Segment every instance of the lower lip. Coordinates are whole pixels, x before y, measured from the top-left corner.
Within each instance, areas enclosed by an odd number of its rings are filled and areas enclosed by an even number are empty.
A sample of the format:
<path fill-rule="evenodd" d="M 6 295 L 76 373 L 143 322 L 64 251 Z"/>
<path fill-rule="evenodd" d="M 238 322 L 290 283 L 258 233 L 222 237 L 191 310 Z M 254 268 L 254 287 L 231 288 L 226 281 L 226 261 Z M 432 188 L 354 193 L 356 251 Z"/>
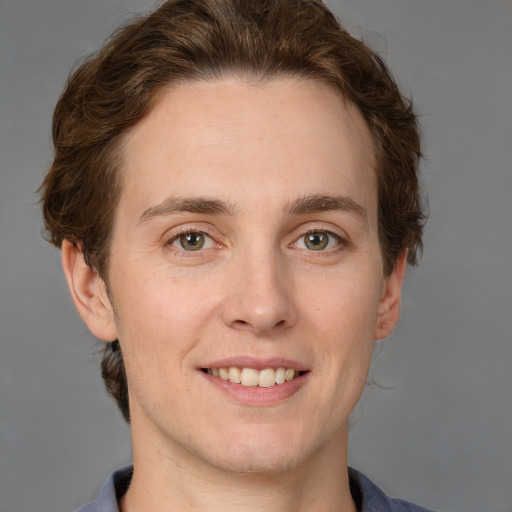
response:
<path fill-rule="evenodd" d="M 289 398 L 299 391 L 307 383 L 310 372 L 306 372 L 290 381 L 265 388 L 256 386 L 244 386 L 241 384 L 235 384 L 217 377 L 208 374 L 200 370 L 201 375 L 211 384 L 227 395 L 239 402 L 245 405 L 262 407 L 277 404 Z"/>

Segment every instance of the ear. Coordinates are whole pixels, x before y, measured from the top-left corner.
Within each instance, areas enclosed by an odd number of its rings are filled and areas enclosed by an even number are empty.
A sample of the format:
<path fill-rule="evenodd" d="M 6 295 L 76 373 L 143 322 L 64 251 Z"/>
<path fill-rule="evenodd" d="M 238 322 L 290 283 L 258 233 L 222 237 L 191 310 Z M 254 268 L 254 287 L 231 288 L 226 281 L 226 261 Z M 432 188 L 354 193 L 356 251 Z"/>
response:
<path fill-rule="evenodd" d="M 82 251 L 69 241 L 65 240 L 62 245 L 62 264 L 73 301 L 80 315 L 94 336 L 106 341 L 114 341 L 117 337 L 112 305 L 107 293 L 107 289 L 103 280 L 85 261 Z"/>
<path fill-rule="evenodd" d="M 386 277 L 384 283 L 378 309 L 376 326 L 374 338 L 378 340 L 387 337 L 394 329 L 398 322 L 400 314 L 400 308 L 401 292 L 406 270 L 407 258 L 407 251 L 403 250 L 400 254 L 395 263 L 394 269 L 390 275 Z"/>

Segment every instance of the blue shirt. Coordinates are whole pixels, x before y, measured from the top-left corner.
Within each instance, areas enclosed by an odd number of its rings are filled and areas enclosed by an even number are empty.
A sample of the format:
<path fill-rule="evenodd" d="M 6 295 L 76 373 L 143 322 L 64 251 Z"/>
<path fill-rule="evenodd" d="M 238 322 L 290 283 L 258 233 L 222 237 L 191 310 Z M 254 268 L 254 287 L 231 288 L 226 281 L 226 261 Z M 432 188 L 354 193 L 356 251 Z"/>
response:
<path fill-rule="evenodd" d="M 390 498 L 380 489 L 361 473 L 349 467 L 349 480 L 351 493 L 357 508 L 359 512 L 433 512 L 403 500 Z M 133 466 L 127 466 L 116 471 L 109 476 L 96 500 L 79 508 L 74 512 L 119 512 L 118 501 L 126 492 L 130 484 L 133 471 Z"/>

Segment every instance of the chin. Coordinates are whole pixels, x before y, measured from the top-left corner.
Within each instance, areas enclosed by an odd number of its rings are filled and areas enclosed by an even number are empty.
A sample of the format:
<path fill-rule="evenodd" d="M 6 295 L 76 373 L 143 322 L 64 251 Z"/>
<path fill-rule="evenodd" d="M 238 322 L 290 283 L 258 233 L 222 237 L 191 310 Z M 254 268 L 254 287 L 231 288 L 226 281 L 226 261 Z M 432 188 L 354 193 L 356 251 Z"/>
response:
<path fill-rule="evenodd" d="M 284 473 L 289 471 L 300 464 L 300 459 L 276 457 L 274 453 L 266 455 L 261 453 L 257 454 L 251 453 L 247 454 L 245 451 L 238 454 L 234 454 L 228 459 L 224 459 L 219 461 L 215 464 L 217 468 L 230 473 L 248 474 L 273 475 Z"/>
<path fill-rule="evenodd" d="M 238 440 L 234 440 L 230 442 L 229 447 L 225 448 L 222 453 L 215 453 L 211 463 L 218 468 L 228 472 L 245 474 L 248 473 L 255 473 L 263 475 L 273 475 L 286 472 L 300 465 L 309 455 L 303 447 L 298 447 L 289 442 L 283 442 L 283 440 L 270 437 L 265 439 L 250 440 L 246 439 L 242 441 Z"/>

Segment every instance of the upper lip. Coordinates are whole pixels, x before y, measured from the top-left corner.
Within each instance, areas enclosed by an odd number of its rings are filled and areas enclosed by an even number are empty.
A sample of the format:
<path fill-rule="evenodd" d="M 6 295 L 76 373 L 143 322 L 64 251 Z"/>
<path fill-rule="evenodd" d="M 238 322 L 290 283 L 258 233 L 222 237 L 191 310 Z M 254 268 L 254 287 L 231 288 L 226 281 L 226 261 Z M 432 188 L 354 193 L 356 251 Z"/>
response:
<path fill-rule="evenodd" d="M 244 368 L 252 368 L 258 370 L 262 370 L 268 368 L 285 368 L 293 369 L 297 371 L 306 371 L 310 369 L 304 364 L 292 359 L 282 357 L 264 358 L 257 358 L 249 356 L 234 356 L 216 360 L 208 363 L 200 368 L 227 368 L 231 367 Z"/>

